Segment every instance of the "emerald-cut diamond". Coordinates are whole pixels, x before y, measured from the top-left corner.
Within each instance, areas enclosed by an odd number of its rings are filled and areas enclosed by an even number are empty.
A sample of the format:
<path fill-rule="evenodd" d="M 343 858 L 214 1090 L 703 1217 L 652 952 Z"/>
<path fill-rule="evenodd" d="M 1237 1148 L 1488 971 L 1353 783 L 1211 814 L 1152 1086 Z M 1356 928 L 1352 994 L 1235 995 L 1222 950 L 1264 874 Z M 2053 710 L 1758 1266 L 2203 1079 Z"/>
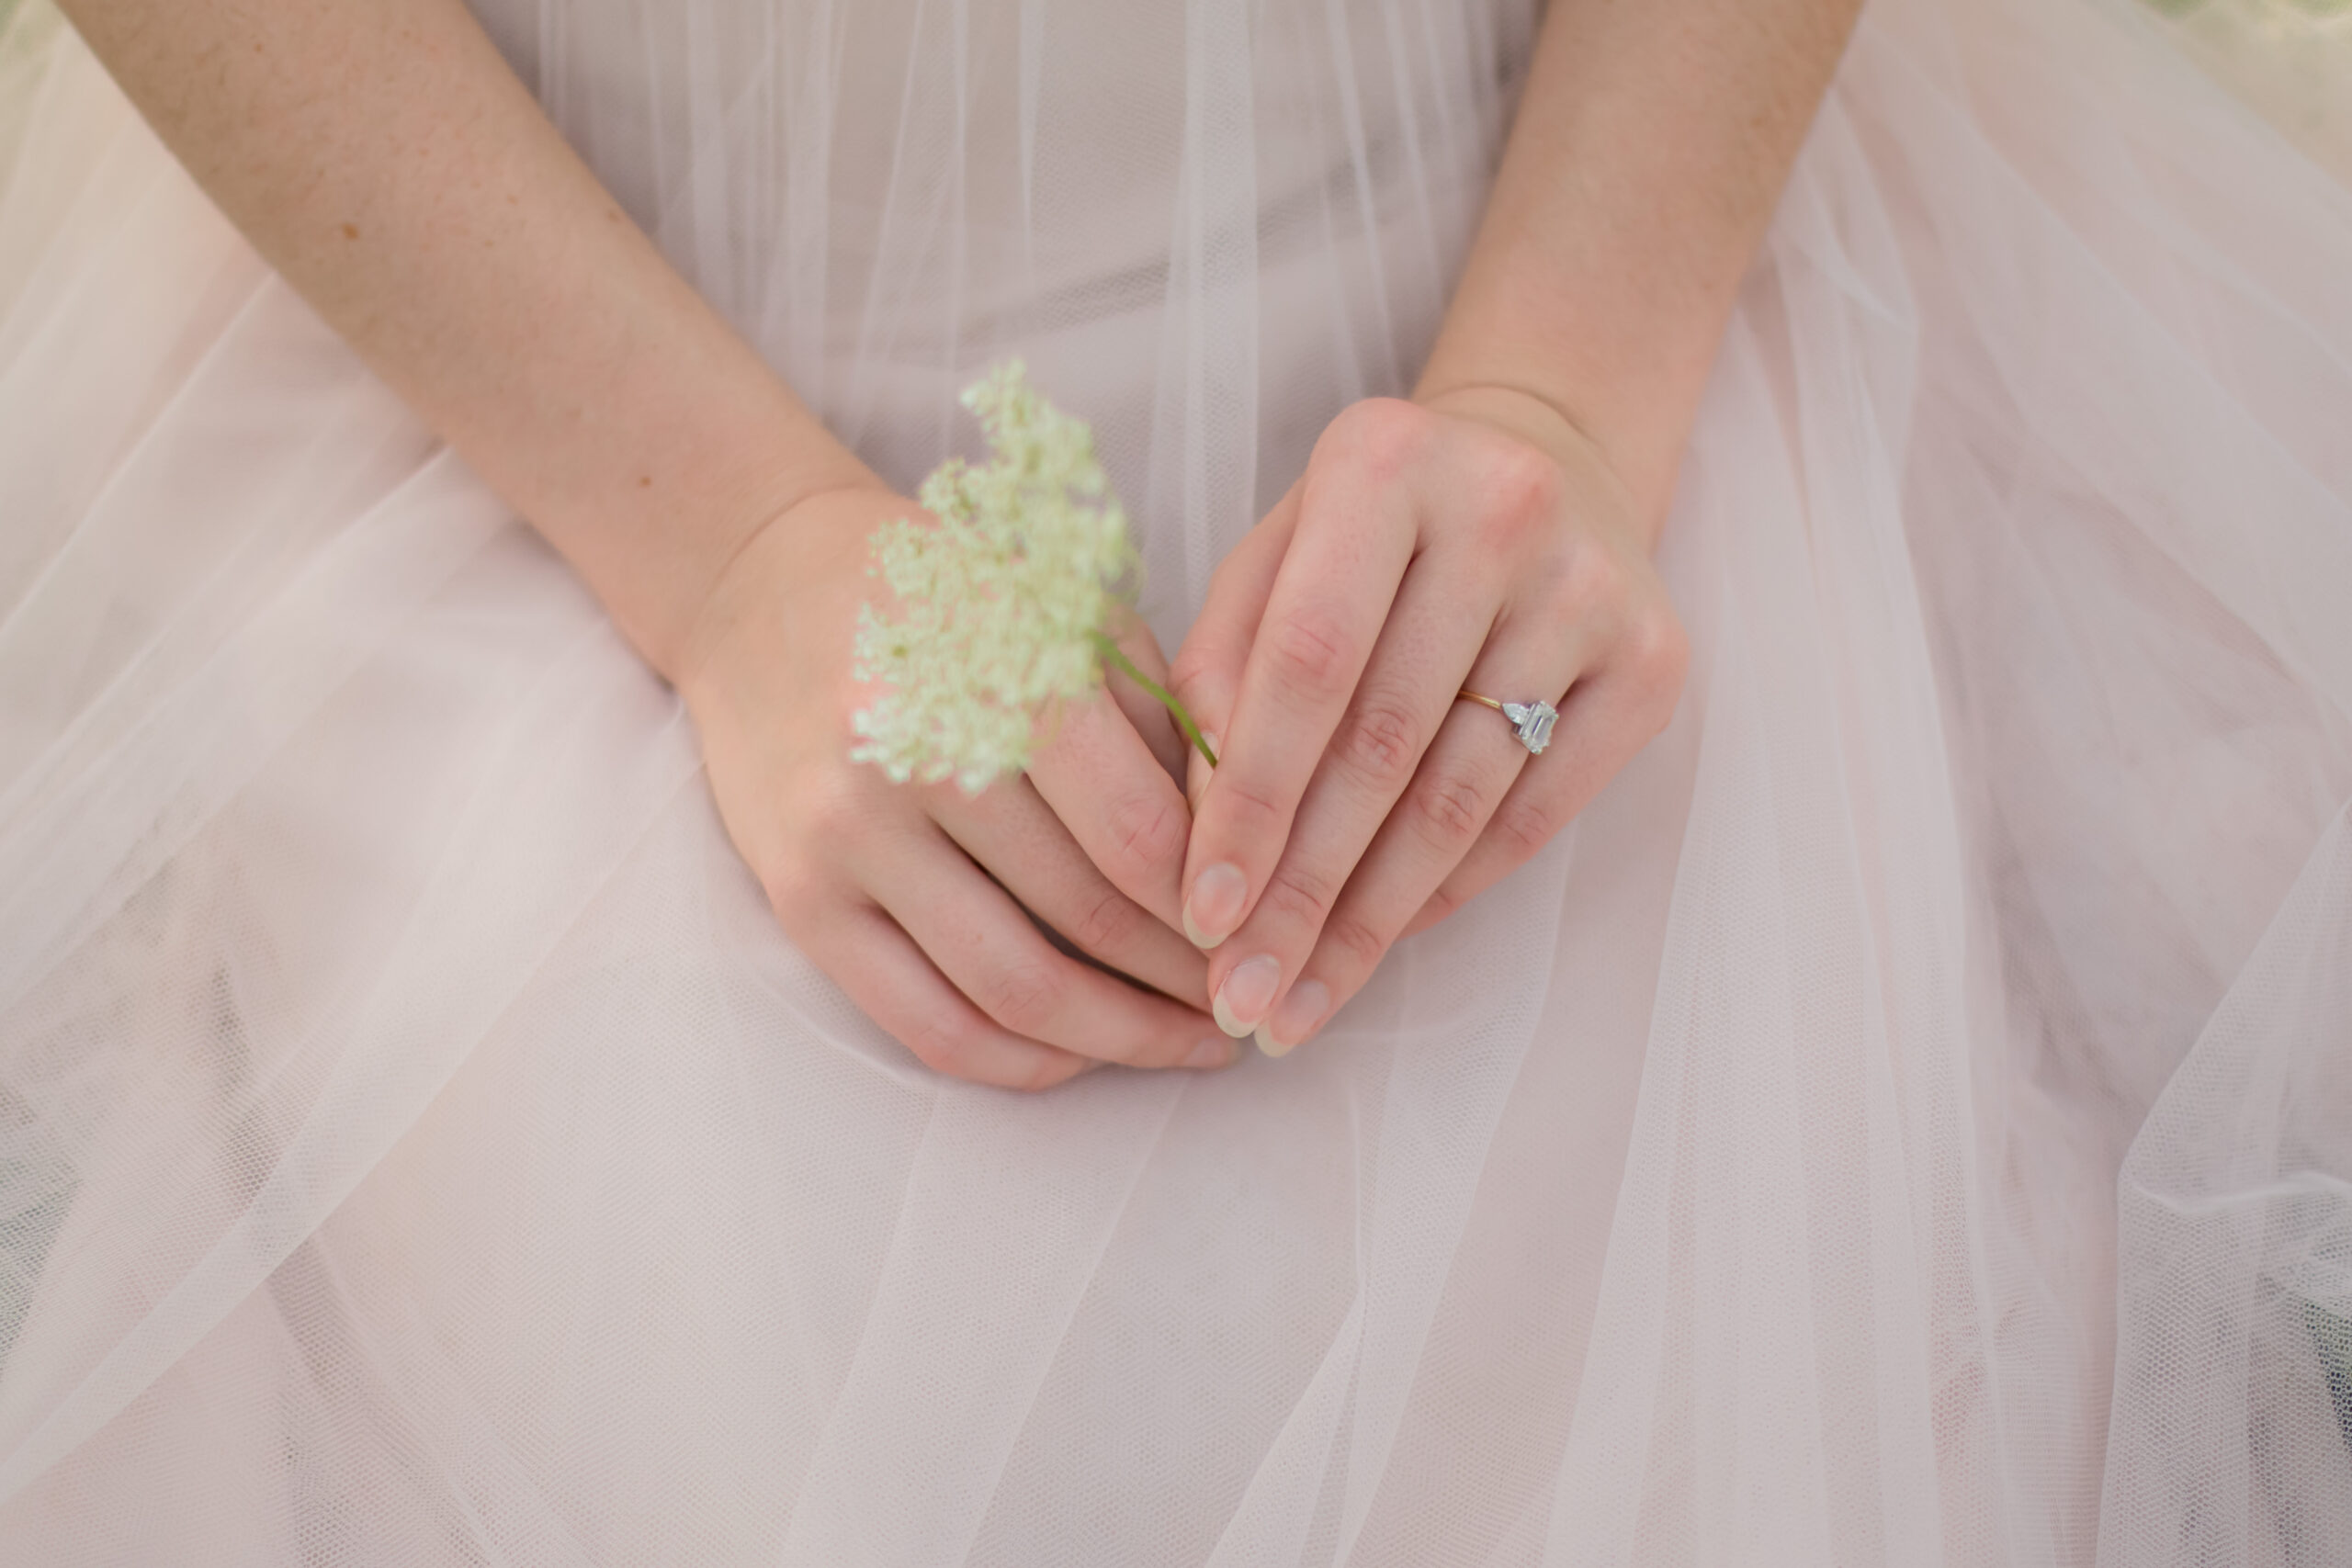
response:
<path fill-rule="evenodd" d="M 1514 725 L 1517 738 L 1531 754 L 1540 755 L 1548 746 L 1558 714 L 1548 702 L 1538 701 L 1532 704 L 1504 703 L 1499 705 L 1505 717 Z"/>

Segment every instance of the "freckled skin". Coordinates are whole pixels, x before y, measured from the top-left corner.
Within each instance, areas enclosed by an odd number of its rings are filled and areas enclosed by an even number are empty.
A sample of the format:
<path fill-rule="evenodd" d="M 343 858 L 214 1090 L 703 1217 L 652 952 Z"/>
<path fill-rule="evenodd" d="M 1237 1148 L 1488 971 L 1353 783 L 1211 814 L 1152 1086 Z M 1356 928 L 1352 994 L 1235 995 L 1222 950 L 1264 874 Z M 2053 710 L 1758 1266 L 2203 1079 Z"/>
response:
<path fill-rule="evenodd" d="M 266 256 L 480 474 L 568 557 L 655 666 L 674 678 L 694 621 L 716 578 L 753 533 L 798 500 L 839 486 L 878 483 L 667 263 L 563 141 L 458 0 L 65 0 L 68 17 L 211 197 Z"/>
<path fill-rule="evenodd" d="M 673 268 L 574 154 L 459 0 L 59 0 L 72 23 L 209 195 L 275 266 L 470 466 L 565 556 L 652 665 L 689 694 L 730 831 L 828 972 L 941 1070 L 1035 1089 L 1085 1066 L 1041 1038 L 1097 1040 L 1108 1026 L 1035 952 L 1005 969 L 1027 922 L 1017 906 L 973 904 L 930 945 L 876 914 L 880 872 L 907 842 L 951 839 L 953 805 L 871 802 L 846 782 L 851 623 L 866 595 L 865 539 L 908 505 L 842 446 Z M 1497 463 L 1436 491 L 1430 526 L 1541 536 L 1542 457 L 1609 503 L 1610 547 L 1584 551 L 1593 602 L 1621 604 L 1636 564 L 1615 557 L 1654 536 L 1721 328 L 1858 7 L 1857 0 L 1552 0 L 1481 227 L 1417 394 L 1420 423 L 1372 399 L 1342 414 L 1330 430 L 1434 434 L 1454 448 L 1480 431 Z M 1098 702 L 1094 746 L 1030 802 L 1020 867 L 1053 863 L 1085 895 L 1072 925 L 1132 935 L 1163 990 L 1206 1007 L 1199 954 L 1182 942 L 1179 886 L 1231 846 L 1185 846 L 1186 803 L 1152 749 L 1177 739 L 1162 715 L 1135 711 Z M 1185 1061 L 1203 1011 L 1118 1042 L 1123 1060 Z M 1427 469 L 1428 457 L 1369 440 L 1342 463 L 1373 477 Z M 1555 753 L 1620 756 L 1628 726 L 1590 745 L 1566 705 Z M 1267 742 L 1306 777 L 1333 732 L 1304 730 Z M 1349 744 L 1376 767 L 1396 728 L 1359 722 Z M 1649 615 L 1651 666 L 1672 673 L 1672 615 Z M 1496 819 L 1519 853 L 1549 828 L 1507 809 Z M 771 766 L 781 731 L 825 767 Z M 1509 506 L 1481 497 L 1499 474 L 1535 487 Z M 1317 657 L 1313 625 L 1289 626 L 1287 655 Z M 775 825 L 813 821 L 839 830 L 772 841 Z M 984 854 L 961 842 L 934 875 L 952 876 Z M 1251 654 L 1246 636 L 1223 651 L 1229 686 Z M 1002 849 L 1012 817 L 965 832 Z M 955 945 L 976 931 L 994 945 L 984 961 Z M 810 611 L 786 634 L 775 621 L 786 601 Z M 1229 738 L 1224 704 L 1192 708 Z"/>

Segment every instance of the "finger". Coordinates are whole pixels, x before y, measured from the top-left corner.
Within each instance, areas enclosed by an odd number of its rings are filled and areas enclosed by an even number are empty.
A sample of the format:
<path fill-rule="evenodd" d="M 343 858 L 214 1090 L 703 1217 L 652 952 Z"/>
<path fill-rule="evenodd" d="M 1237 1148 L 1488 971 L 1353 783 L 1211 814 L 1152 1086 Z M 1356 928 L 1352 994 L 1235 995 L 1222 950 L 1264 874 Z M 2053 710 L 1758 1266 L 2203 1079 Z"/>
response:
<path fill-rule="evenodd" d="M 1301 486 L 1296 484 L 1216 569 L 1205 601 L 1172 666 L 1170 686 L 1216 750 L 1227 728 L 1248 656 L 1295 528 Z M 1188 758 L 1185 789 L 1188 801 L 1195 804 L 1211 773 L 1207 760 L 1195 752 Z"/>
<path fill-rule="evenodd" d="M 1061 705 L 1051 738 L 1035 751 L 1027 773 L 1035 797 L 1067 831 L 1062 833 L 1125 898 L 1148 911 L 1173 935 L 1179 921 L 1179 886 L 1192 818 L 1173 777 L 1117 705 L 1107 697 Z M 1001 867 L 984 859 L 991 871 L 1002 875 Z"/>
<path fill-rule="evenodd" d="M 1115 886 L 1083 849 L 1070 828 L 1029 780 L 1013 778 L 973 799 L 951 788 L 941 791 L 933 813 L 942 829 L 1023 907 L 1089 956 L 1196 1009 L 1206 1010 L 1205 960 L 1184 938 Z M 1165 796 L 1165 895 L 1170 914 L 1185 816 L 1170 778 L 1145 763 Z M 1129 743 L 1141 744 L 1128 729 Z"/>
<path fill-rule="evenodd" d="M 1081 964 L 1055 949 L 1009 895 L 990 881 L 944 834 L 910 842 L 869 873 L 869 891 L 946 977 L 992 1021 L 1015 1034 L 1082 1055 L 1136 1066 L 1223 1066 L 1233 1059 L 1226 1040 L 1192 1010 Z"/>
<path fill-rule="evenodd" d="M 1615 645 L 1608 661 L 1575 687 L 1562 704 L 1551 747 L 1525 767 L 1473 846 L 1407 926 L 1408 934 L 1433 924 L 1541 851 L 1672 717 L 1688 654 L 1679 625 L 1668 615 L 1653 614 Z"/>
<path fill-rule="evenodd" d="M 1184 915 L 1187 935 L 1212 949 L 1238 928 L 1261 894 L 1277 863 L 1303 794 L 1353 694 L 1415 548 L 1418 513 L 1400 479 L 1417 455 L 1418 424 L 1367 412 L 1332 423 L 1300 494 L 1297 521 L 1245 664 L 1220 762 L 1202 794 L 1187 853 Z"/>
<path fill-rule="evenodd" d="M 1349 879 L 1297 976 L 1256 1033 L 1261 1050 L 1278 1056 L 1312 1035 L 1365 983 L 1382 959 L 1487 831 L 1495 813 L 1526 771 L 1550 761 L 1555 747 L 1532 758 L 1508 719 L 1480 704 L 1456 700 L 1408 787 Z M 1547 634 L 1506 625 L 1463 684 L 1483 693 L 1557 691 L 1575 678 Z M 1544 675 L 1519 676 L 1509 671 L 1548 669 Z M 1577 649 L 1564 650 L 1571 667 Z"/>
<path fill-rule="evenodd" d="M 1448 551 L 1432 547 L 1409 570 L 1360 683 L 1309 783 L 1276 864 L 1246 921 L 1216 951 L 1208 969 L 1216 1019 L 1231 1033 L 1251 1033 L 1275 1016 L 1311 1010 L 1319 1024 L 1329 987 L 1319 980 L 1287 1000 L 1353 872 L 1408 787 L 1487 639 L 1504 587 L 1498 559 L 1476 550 Z M 1522 635 L 1512 662 L 1558 667 L 1568 656 L 1559 646 L 1531 649 Z M 1396 913 L 1399 927 L 1418 904 Z M 1547 628 L 1544 637 L 1556 644 L 1561 634 Z"/>
<path fill-rule="evenodd" d="M 1106 671 L 1106 682 L 1111 697 L 1164 773 L 1180 785 L 1186 775 L 1186 754 L 1190 748 L 1167 707 L 1125 672 L 1115 668 Z M 1168 662 L 1148 623 L 1128 607 L 1119 606 L 1113 629 L 1114 640 L 1128 659 L 1150 679 L 1166 690 L 1172 683 Z"/>
<path fill-rule="evenodd" d="M 813 962 L 834 979 L 854 1002 L 928 1066 L 953 1077 L 1009 1089 L 1038 1091 L 1062 1082 L 1102 1064 L 1014 1034 L 990 1021 L 941 975 L 898 924 L 874 906 L 862 905 L 816 922 L 795 938 Z"/>

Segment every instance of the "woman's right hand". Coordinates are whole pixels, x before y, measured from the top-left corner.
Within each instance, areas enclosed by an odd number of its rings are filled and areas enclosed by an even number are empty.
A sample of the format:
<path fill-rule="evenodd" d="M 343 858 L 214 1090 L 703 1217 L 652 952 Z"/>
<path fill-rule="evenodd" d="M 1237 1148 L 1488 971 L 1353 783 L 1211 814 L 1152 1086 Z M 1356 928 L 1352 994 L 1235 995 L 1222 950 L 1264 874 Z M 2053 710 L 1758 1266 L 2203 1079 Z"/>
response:
<path fill-rule="evenodd" d="M 827 491 L 796 505 L 757 534 L 721 575 L 684 649 L 677 681 L 698 724 L 712 789 L 732 840 L 758 877 L 785 931 L 865 1010 L 932 1067 L 958 1077 L 1016 1089 L 1044 1089 L 1106 1062 L 1145 1067 L 1220 1067 L 1234 1060 L 1235 1045 L 1205 1015 L 1204 957 L 1178 933 L 1178 889 L 1191 818 L 1175 776 L 1183 750 L 1164 711 L 1137 694 L 1066 706 L 1023 776 L 1001 782 L 975 798 L 948 784 L 893 784 L 877 766 L 850 761 L 853 715 L 870 694 L 851 674 L 857 610 L 876 590 L 866 570 L 876 528 L 921 510 L 880 488 Z M 1122 642 L 1137 665 L 1165 682 L 1166 661 L 1140 623 Z M 1079 950 L 1151 991 L 1066 955 L 1033 923 L 1032 915 Z"/>

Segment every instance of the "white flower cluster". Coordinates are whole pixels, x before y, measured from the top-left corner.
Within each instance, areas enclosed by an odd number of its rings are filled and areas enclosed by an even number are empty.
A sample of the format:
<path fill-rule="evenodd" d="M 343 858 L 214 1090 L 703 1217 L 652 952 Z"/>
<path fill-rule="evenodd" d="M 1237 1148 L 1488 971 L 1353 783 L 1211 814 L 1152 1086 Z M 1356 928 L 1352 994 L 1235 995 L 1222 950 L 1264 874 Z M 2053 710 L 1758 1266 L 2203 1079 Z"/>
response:
<path fill-rule="evenodd" d="M 900 519 L 875 535 L 876 570 L 895 595 L 901 618 L 887 620 L 870 604 L 862 609 L 856 641 L 856 677 L 889 688 L 854 717 L 854 760 L 880 764 L 894 781 L 955 779 L 968 794 L 1025 766 L 1039 716 L 1054 698 L 1084 698 L 1100 680 L 1099 634 L 1135 561 L 1122 510 L 1107 489 L 1087 424 L 1058 412 L 1028 387 L 1020 362 L 1000 366 L 962 395 L 989 437 L 992 457 L 981 468 L 951 458 L 927 479 L 917 497 L 937 525 Z"/>

